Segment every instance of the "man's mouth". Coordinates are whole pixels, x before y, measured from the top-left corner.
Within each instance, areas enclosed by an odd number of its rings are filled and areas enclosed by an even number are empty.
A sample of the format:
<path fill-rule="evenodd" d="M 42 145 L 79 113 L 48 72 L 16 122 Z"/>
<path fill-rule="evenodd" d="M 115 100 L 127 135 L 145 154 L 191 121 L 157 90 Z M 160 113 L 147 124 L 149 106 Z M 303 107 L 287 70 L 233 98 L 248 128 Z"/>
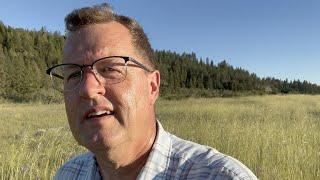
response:
<path fill-rule="evenodd" d="M 85 117 L 85 119 L 90 119 L 103 117 L 107 116 L 114 115 L 114 111 L 106 110 L 102 110 L 94 111 L 94 110 L 85 114 L 87 114 Z"/>

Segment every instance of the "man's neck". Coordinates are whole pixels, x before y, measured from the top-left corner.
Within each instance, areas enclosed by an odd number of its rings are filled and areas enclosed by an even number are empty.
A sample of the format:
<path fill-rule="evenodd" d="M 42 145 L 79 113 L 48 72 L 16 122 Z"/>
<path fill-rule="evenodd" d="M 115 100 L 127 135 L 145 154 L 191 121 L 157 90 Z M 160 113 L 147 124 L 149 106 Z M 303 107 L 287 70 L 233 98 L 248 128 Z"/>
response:
<path fill-rule="evenodd" d="M 125 147 L 120 150 L 122 151 L 117 151 L 117 158 L 112 160 L 105 154 L 95 154 L 97 162 L 99 166 L 100 173 L 104 180 L 111 179 L 128 179 L 128 180 L 132 179 L 136 179 L 142 169 L 146 163 L 156 137 L 157 131 L 155 126 L 155 129 L 150 131 L 149 140 L 144 142 L 146 144 L 140 144 L 139 149 L 139 151 L 131 152 L 129 151 L 130 147 Z"/>

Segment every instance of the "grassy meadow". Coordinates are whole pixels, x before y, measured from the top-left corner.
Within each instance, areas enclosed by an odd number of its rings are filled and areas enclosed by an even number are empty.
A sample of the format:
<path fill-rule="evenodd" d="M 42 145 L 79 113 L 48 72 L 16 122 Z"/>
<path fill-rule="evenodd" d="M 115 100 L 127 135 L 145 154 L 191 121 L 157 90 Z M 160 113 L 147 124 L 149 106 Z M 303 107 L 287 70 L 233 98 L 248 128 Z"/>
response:
<path fill-rule="evenodd" d="M 158 100 L 157 116 L 165 128 L 170 132 L 186 139 L 211 146 L 222 152 L 238 159 L 248 166 L 260 179 L 320 179 L 320 96 L 300 95 L 290 95 L 286 96 L 264 96 L 229 98 L 196 99 L 172 100 Z M 70 158 L 85 150 L 74 141 L 68 127 L 63 104 L 46 105 L 40 104 L 17 104 L 0 102 L 0 179 L 51 179 L 58 167 Z"/>

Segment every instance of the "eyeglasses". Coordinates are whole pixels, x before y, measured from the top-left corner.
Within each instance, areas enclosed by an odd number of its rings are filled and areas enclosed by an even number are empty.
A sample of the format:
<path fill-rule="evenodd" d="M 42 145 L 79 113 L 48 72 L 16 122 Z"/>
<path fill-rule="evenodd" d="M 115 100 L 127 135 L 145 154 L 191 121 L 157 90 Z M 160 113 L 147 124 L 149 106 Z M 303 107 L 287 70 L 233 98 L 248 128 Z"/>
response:
<path fill-rule="evenodd" d="M 104 57 L 94 61 L 91 65 L 82 65 L 70 63 L 67 63 L 56 65 L 46 70 L 46 73 L 51 77 L 53 88 L 61 92 L 65 91 L 73 91 L 79 87 L 83 79 L 84 71 L 86 67 L 90 67 L 93 72 L 99 80 L 100 83 L 104 85 L 119 83 L 126 79 L 127 71 L 127 66 L 134 66 L 139 67 L 143 69 L 148 72 L 153 72 L 144 65 L 138 61 L 130 57 L 122 56 L 110 56 L 108 57 Z M 130 61 L 136 64 L 135 65 L 127 63 Z"/>

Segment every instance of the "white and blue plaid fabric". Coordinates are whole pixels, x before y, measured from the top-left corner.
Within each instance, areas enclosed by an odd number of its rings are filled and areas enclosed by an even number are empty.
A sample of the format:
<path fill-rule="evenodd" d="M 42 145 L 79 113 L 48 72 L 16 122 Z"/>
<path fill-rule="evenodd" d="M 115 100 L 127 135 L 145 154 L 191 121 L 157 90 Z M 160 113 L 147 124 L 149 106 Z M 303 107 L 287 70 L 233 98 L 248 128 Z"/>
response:
<path fill-rule="evenodd" d="M 165 131 L 159 121 L 157 122 L 158 130 L 156 140 L 153 146 L 147 161 L 145 165 L 136 179 L 143 180 L 182 180 L 186 179 L 195 180 L 207 179 L 224 180 L 230 179 L 237 180 L 250 180 L 257 179 L 255 175 L 244 165 L 240 162 L 233 158 L 225 155 L 210 147 L 201 145 L 181 139 Z M 75 157 L 61 167 L 56 174 L 55 179 L 77 179 L 96 180 L 103 179 L 100 175 L 98 166 L 93 153 L 89 152 L 88 153 Z"/>

